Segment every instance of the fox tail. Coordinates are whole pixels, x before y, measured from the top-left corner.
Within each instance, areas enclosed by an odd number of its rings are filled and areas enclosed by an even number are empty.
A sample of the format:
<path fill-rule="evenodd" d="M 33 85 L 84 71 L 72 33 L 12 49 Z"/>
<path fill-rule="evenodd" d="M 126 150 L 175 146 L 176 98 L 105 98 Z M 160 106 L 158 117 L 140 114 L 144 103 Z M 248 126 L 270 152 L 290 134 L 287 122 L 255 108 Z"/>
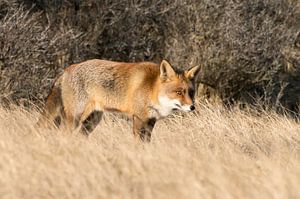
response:
<path fill-rule="evenodd" d="M 42 125 L 40 124 L 44 124 L 48 121 L 53 122 L 55 122 L 56 125 L 59 126 L 62 120 L 62 118 L 64 114 L 62 96 L 62 91 L 61 87 L 62 81 L 62 76 L 59 76 L 54 83 L 51 90 L 50 94 L 47 96 L 45 106 L 39 119 L 37 123 L 38 126 Z"/>

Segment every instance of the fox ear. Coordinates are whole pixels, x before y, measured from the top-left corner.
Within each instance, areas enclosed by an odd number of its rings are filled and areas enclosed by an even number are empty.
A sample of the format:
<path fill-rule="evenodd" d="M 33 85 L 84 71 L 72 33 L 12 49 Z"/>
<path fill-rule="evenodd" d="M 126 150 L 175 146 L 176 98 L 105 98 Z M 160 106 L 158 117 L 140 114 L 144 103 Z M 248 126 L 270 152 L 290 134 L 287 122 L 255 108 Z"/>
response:
<path fill-rule="evenodd" d="M 186 71 L 185 70 L 185 74 L 186 78 L 191 79 L 192 79 L 197 75 L 200 70 L 200 69 L 201 68 L 199 64 L 198 66 L 196 66 Z"/>
<path fill-rule="evenodd" d="M 170 78 L 175 76 L 176 74 L 176 73 L 173 68 L 168 61 L 164 60 L 163 60 L 160 65 L 160 76 L 162 80 L 165 80 L 170 79 Z"/>

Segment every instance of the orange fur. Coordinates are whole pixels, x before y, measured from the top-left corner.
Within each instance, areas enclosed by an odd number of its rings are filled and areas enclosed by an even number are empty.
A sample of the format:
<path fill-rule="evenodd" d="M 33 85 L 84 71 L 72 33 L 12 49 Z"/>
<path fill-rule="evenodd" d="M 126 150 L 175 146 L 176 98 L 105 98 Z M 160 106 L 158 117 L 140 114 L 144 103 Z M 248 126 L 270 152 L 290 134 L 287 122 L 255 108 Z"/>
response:
<path fill-rule="evenodd" d="M 192 79 L 198 71 L 199 67 L 194 68 L 181 74 L 176 73 L 172 66 L 165 60 L 159 65 L 151 62 L 129 63 L 93 59 L 78 64 L 74 64 L 65 69 L 59 80 L 46 101 L 45 115 L 51 115 L 52 119 L 56 117 L 57 109 L 64 110 L 60 115 L 63 122 L 68 130 L 72 130 L 78 127 L 82 130 L 87 133 L 93 130 L 97 124 L 89 122 L 90 120 L 99 122 L 103 111 L 116 111 L 124 113 L 133 118 L 134 126 L 133 124 L 134 135 L 140 135 L 142 140 L 150 140 L 150 136 L 156 120 L 166 116 L 174 109 L 192 109 L 193 105 L 193 97 L 189 93 L 194 87 L 194 83 Z M 54 103 L 58 100 L 62 103 Z M 96 119 L 91 117 L 99 117 Z"/>

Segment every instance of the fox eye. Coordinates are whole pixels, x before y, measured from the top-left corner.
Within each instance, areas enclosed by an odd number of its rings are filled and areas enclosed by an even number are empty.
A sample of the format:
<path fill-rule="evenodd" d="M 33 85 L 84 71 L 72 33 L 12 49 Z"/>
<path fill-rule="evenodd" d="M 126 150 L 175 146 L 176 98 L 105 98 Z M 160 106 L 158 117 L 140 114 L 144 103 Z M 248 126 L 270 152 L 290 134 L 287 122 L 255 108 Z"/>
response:
<path fill-rule="evenodd" d="M 176 91 L 177 96 L 178 95 L 182 95 L 182 91 Z"/>

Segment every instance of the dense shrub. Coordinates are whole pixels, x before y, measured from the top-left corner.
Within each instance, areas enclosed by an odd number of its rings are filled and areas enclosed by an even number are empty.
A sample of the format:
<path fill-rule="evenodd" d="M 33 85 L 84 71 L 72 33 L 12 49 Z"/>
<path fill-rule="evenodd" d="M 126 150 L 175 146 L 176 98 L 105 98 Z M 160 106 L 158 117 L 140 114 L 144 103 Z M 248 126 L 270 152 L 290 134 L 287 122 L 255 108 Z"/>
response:
<path fill-rule="evenodd" d="M 67 29 L 60 30 L 52 26 L 53 21 L 44 17 L 41 12 L 32 12 L 32 10 L 26 10 L 22 7 L 8 8 L 6 15 L 0 21 L 0 65 L 1 71 L 0 88 L 2 96 L 7 97 L 13 100 L 26 99 L 32 99 L 37 100 L 42 99 L 47 95 L 48 89 L 56 75 L 60 72 L 66 63 L 70 63 L 77 60 L 82 45 L 81 33 L 77 32 L 72 29 Z"/>
<path fill-rule="evenodd" d="M 299 60 L 300 37 L 299 33 L 300 13 L 300 6 L 298 0 L 279 0 L 229 1 L 219 0 L 157 1 L 97 0 L 75 1 L 57 0 L 52 1 L 42 0 L 18 0 L 10 1 L 0 0 L 0 58 L 1 76 L 0 85 L 1 95 L 9 97 L 15 100 L 25 98 L 41 100 L 45 98 L 56 74 L 69 64 L 91 58 L 98 58 L 127 61 L 138 61 L 149 60 L 157 62 L 164 58 L 169 60 L 176 66 L 185 68 L 198 64 L 204 65 L 198 80 L 214 88 L 224 102 L 231 103 L 236 101 L 251 102 L 258 98 L 267 103 L 279 107 L 283 105 L 290 109 L 296 110 L 300 96 Z"/>

